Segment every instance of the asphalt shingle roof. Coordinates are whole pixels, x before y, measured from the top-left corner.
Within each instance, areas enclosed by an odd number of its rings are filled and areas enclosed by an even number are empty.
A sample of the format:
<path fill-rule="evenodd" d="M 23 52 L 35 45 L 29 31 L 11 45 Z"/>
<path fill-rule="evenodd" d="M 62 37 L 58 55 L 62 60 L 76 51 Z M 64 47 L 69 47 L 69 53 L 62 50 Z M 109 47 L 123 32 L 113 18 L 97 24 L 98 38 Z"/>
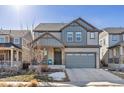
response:
<path fill-rule="evenodd" d="M 22 48 L 18 46 L 10 42 L 11 43 L 0 43 L 0 46 L 5 47 L 12 47 L 13 46 L 20 49 Z"/>
<path fill-rule="evenodd" d="M 22 37 L 26 35 L 26 34 L 30 32 L 30 30 L 0 30 L 0 35 L 10 35 L 14 37 Z"/>
<path fill-rule="evenodd" d="M 33 30 L 36 31 L 42 31 L 40 30 L 45 31 L 61 31 L 59 30 L 68 24 L 69 23 L 41 23 Z"/>
<path fill-rule="evenodd" d="M 104 28 L 103 30 L 109 33 L 123 33 L 124 32 L 124 28 L 120 27 L 107 27 L 109 28 Z"/>

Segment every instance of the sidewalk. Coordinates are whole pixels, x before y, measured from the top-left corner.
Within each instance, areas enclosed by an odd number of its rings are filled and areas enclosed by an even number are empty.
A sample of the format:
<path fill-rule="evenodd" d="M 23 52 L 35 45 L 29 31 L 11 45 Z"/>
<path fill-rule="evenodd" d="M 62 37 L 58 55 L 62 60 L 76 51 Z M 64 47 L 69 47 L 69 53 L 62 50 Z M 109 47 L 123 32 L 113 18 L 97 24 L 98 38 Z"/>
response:
<path fill-rule="evenodd" d="M 124 87 L 124 83 L 122 84 L 121 82 L 120 84 L 118 83 L 102 82 L 39 82 L 38 86 L 41 87 L 114 87 L 112 86 L 117 87 Z M 30 82 L 5 82 L 8 84 L 12 84 L 14 86 L 17 84 L 21 84 L 19 83 L 26 84 Z"/>

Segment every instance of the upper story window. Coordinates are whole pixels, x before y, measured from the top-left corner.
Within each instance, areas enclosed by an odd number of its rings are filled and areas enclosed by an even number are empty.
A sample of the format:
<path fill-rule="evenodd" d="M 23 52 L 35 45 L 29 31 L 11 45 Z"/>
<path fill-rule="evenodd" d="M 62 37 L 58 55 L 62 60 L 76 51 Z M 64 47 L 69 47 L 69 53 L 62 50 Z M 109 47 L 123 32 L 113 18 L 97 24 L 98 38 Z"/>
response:
<path fill-rule="evenodd" d="M 90 34 L 90 39 L 95 39 L 95 34 L 96 33 L 92 32 Z"/>
<path fill-rule="evenodd" d="M 0 36 L 0 43 L 5 43 L 5 38 Z"/>
<path fill-rule="evenodd" d="M 73 32 L 67 32 L 67 42 L 73 42 Z"/>
<path fill-rule="evenodd" d="M 117 36 L 116 35 L 112 35 L 112 41 L 117 41 Z"/>
<path fill-rule="evenodd" d="M 76 32 L 76 41 L 79 42 L 81 41 L 81 32 Z"/>
<path fill-rule="evenodd" d="M 14 44 L 20 44 L 20 38 L 14 38 Z"/>

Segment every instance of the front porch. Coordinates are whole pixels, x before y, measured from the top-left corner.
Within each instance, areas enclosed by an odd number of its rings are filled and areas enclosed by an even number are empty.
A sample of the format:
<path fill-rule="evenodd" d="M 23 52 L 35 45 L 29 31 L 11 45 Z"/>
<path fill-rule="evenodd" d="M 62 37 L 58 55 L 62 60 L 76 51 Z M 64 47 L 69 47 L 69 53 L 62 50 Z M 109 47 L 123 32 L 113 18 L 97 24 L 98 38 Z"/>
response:
<path fill-rule="evenodd" d="M 12 48 L 0 48 L 0 68 L 4 68 L 13 67 L 19 67 L 21 65 L 22 59 L 22 53 L 20 49 Z"/>
<path fill-rule="evenodd" d="M 47 32 L 43 34 L 34 40 L 31 44 L 33 52 L 32 55 L 32 65 L 44 64 L 51 65 L 63 65 L 64 63 L 64 45 L 62 41 L 61 43 L 61 40 L 55 37 L 53 34 Z"/>
<path fill-rule="evenodd" d="M 123 68 L 124 66 L 124 46 L 116 46 L 118 47 L 114 47 L 110 49 L 109 50 L 109 54 L 108 65 L 109 67 L 118 68 Z"/>
<path fill-rule="evenodd" d="M 63 65 L 64 63 L 64 53 L 63 48 L 61 48 L 47 47 L 48 48 L 44 47 L 46 48 L 42 47 L 37 48 L 39 47 L 35 48 L 34 47 L 33 56 L 34 56 L 32 60 L 32 65 L 39 65 L 43 64 L 52 65 Z"/>

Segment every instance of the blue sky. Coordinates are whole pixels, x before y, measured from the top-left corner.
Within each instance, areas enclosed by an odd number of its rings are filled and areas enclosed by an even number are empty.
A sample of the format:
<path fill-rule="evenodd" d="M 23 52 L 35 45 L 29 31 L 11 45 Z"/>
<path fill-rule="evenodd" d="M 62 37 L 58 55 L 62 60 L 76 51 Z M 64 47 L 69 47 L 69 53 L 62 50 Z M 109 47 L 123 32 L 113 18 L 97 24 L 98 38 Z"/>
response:
<path fill-rule="evenodd" d="M 0 29 L 1 27 L 4 29 L 24 29 L 28 27 L 29 27 L 30 29 L 32 24 L 36 25 L 42 22 L 61 22 L 59 23 L 65 22 L 69 22 L 79 17 L 80 17 L 87 21 L 93 25 L 100 29 L 106 27 L 124 27 L 124 6 L 83 6 L 85 5 L 79 6 L 42 6 L 44 5 L 40 6 L 36 5 L 38 6 L 20 6 L 20 8 L 18 9 L 15 8 L 15 6 L 0 6 Z"/>

